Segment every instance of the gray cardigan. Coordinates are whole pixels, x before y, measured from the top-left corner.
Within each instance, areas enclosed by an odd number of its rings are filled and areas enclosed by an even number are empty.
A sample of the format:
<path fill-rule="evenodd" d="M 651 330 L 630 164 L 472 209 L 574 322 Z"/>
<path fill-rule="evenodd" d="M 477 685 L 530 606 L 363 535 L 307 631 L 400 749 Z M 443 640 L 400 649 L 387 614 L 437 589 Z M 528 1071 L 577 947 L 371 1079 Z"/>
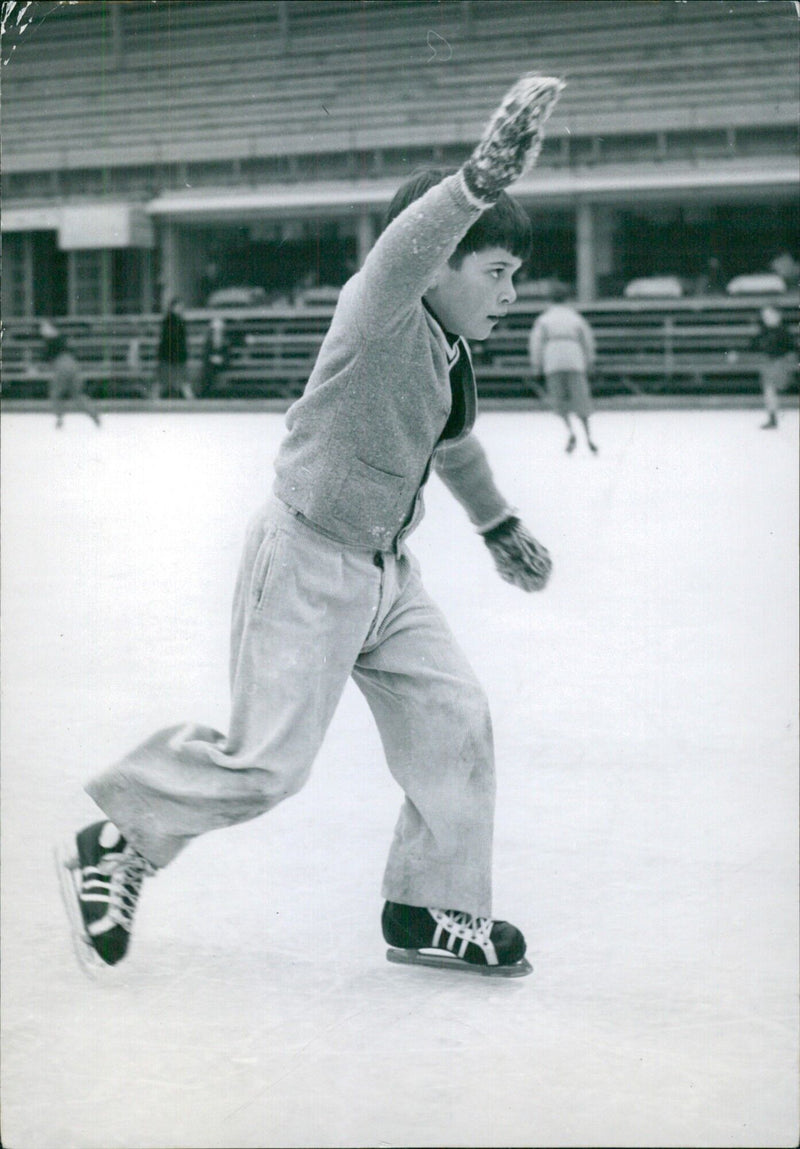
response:
<path fill-rule="evenodd" d="M 302 397 L 291 406 L 286 421 L 288 431 L 276 458 L 275 494 L 320 530 L 344 544 L 366 549 L 391 550 L 416 526 L 423 514 L 422 490 L 433 465 L 479 529 L 488 529 L 512 513 L 495 486 L 484 452 L 471 431 L 475 416 L 475 384 L 471 377 L 467 385 L 464 425 L 454 439 L 439 444 L 452 405 L 446 336 L 421 301 L 437 268 L 450 257 L 463 235 L 486 207 L 473 199 L 459 172 L 446 178 L 401 213 L 380 236 L 361 269 L 343 286 L 329 329 Z"/>

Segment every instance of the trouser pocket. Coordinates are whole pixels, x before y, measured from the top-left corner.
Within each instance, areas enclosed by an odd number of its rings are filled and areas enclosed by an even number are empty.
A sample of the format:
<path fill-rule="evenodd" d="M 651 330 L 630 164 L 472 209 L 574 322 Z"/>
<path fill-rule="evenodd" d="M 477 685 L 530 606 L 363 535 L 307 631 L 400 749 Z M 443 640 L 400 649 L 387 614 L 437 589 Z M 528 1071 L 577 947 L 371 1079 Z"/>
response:
<path fill-rule="evenodd" d="M 276 525 L 270 524 L 266 529 L 254 561 L 250 587 L 250 599 L 251 609 L 258 612 L 262 611 L 268 602 L 270 591 L 275 582 L 278 570 L 281 533 Z"/>

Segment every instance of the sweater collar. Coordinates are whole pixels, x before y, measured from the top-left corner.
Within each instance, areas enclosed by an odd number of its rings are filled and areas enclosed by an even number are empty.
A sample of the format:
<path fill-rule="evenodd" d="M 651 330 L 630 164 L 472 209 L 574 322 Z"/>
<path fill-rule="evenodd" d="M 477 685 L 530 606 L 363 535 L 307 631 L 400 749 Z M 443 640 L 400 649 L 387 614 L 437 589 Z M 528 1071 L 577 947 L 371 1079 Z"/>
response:
<path fill-rule="evenodd" d="M 424 308 L 433 319 L 442 333 L 447 345 L 447 354 L 449 366 L 452 368 L 459 359 L 464 342 L 461 336 L 456 335 L 446 329 L 436 314 L 423 297 L 422 302 Z"/>

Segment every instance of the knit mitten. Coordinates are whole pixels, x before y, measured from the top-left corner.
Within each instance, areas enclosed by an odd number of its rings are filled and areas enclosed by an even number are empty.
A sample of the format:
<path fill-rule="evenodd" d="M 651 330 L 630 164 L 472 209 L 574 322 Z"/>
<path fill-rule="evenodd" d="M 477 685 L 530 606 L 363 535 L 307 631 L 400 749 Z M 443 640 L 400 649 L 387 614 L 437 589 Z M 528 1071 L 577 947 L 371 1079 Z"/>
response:
<path fill-rule="evenodd" d="M 528 592 L 542 589 L 546 586 L 552 567 L 552 562 L 548 550 L 533 538 L 517 517 L 512 516 L 482 535 L 492 555 L 498 572 L 504 580 L 515 585 Z"/>
<path fill-rule="evenodd" d="M 530 74 L 521 78 L 510 90 L 487 126 L 479 143 L 462 169 L 465 181 L 470 191 L 479 199 L 487 203 L 495 202 L 502 190 L 517 179 L 533 165 L 541 150 L 543 139 L 542 130 L 565 84 L 560 79 Z"/>

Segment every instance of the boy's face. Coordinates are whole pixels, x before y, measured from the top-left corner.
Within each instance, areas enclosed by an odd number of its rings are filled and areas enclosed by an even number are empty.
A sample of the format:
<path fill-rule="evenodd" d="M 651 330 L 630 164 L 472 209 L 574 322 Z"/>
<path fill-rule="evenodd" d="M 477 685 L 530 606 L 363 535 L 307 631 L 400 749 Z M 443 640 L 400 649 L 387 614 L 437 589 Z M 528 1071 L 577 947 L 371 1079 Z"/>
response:
<path fill-rule="evenodd" d="M 424 296 L 426 301 L 444 327 L 450 332 L 472 340 L 485 340 L 516 298 L 512 277 L 520 269 L 521 261 L 504 248 L 492 247 L 466 255 L 457 269 L 445 264 Z"/>

